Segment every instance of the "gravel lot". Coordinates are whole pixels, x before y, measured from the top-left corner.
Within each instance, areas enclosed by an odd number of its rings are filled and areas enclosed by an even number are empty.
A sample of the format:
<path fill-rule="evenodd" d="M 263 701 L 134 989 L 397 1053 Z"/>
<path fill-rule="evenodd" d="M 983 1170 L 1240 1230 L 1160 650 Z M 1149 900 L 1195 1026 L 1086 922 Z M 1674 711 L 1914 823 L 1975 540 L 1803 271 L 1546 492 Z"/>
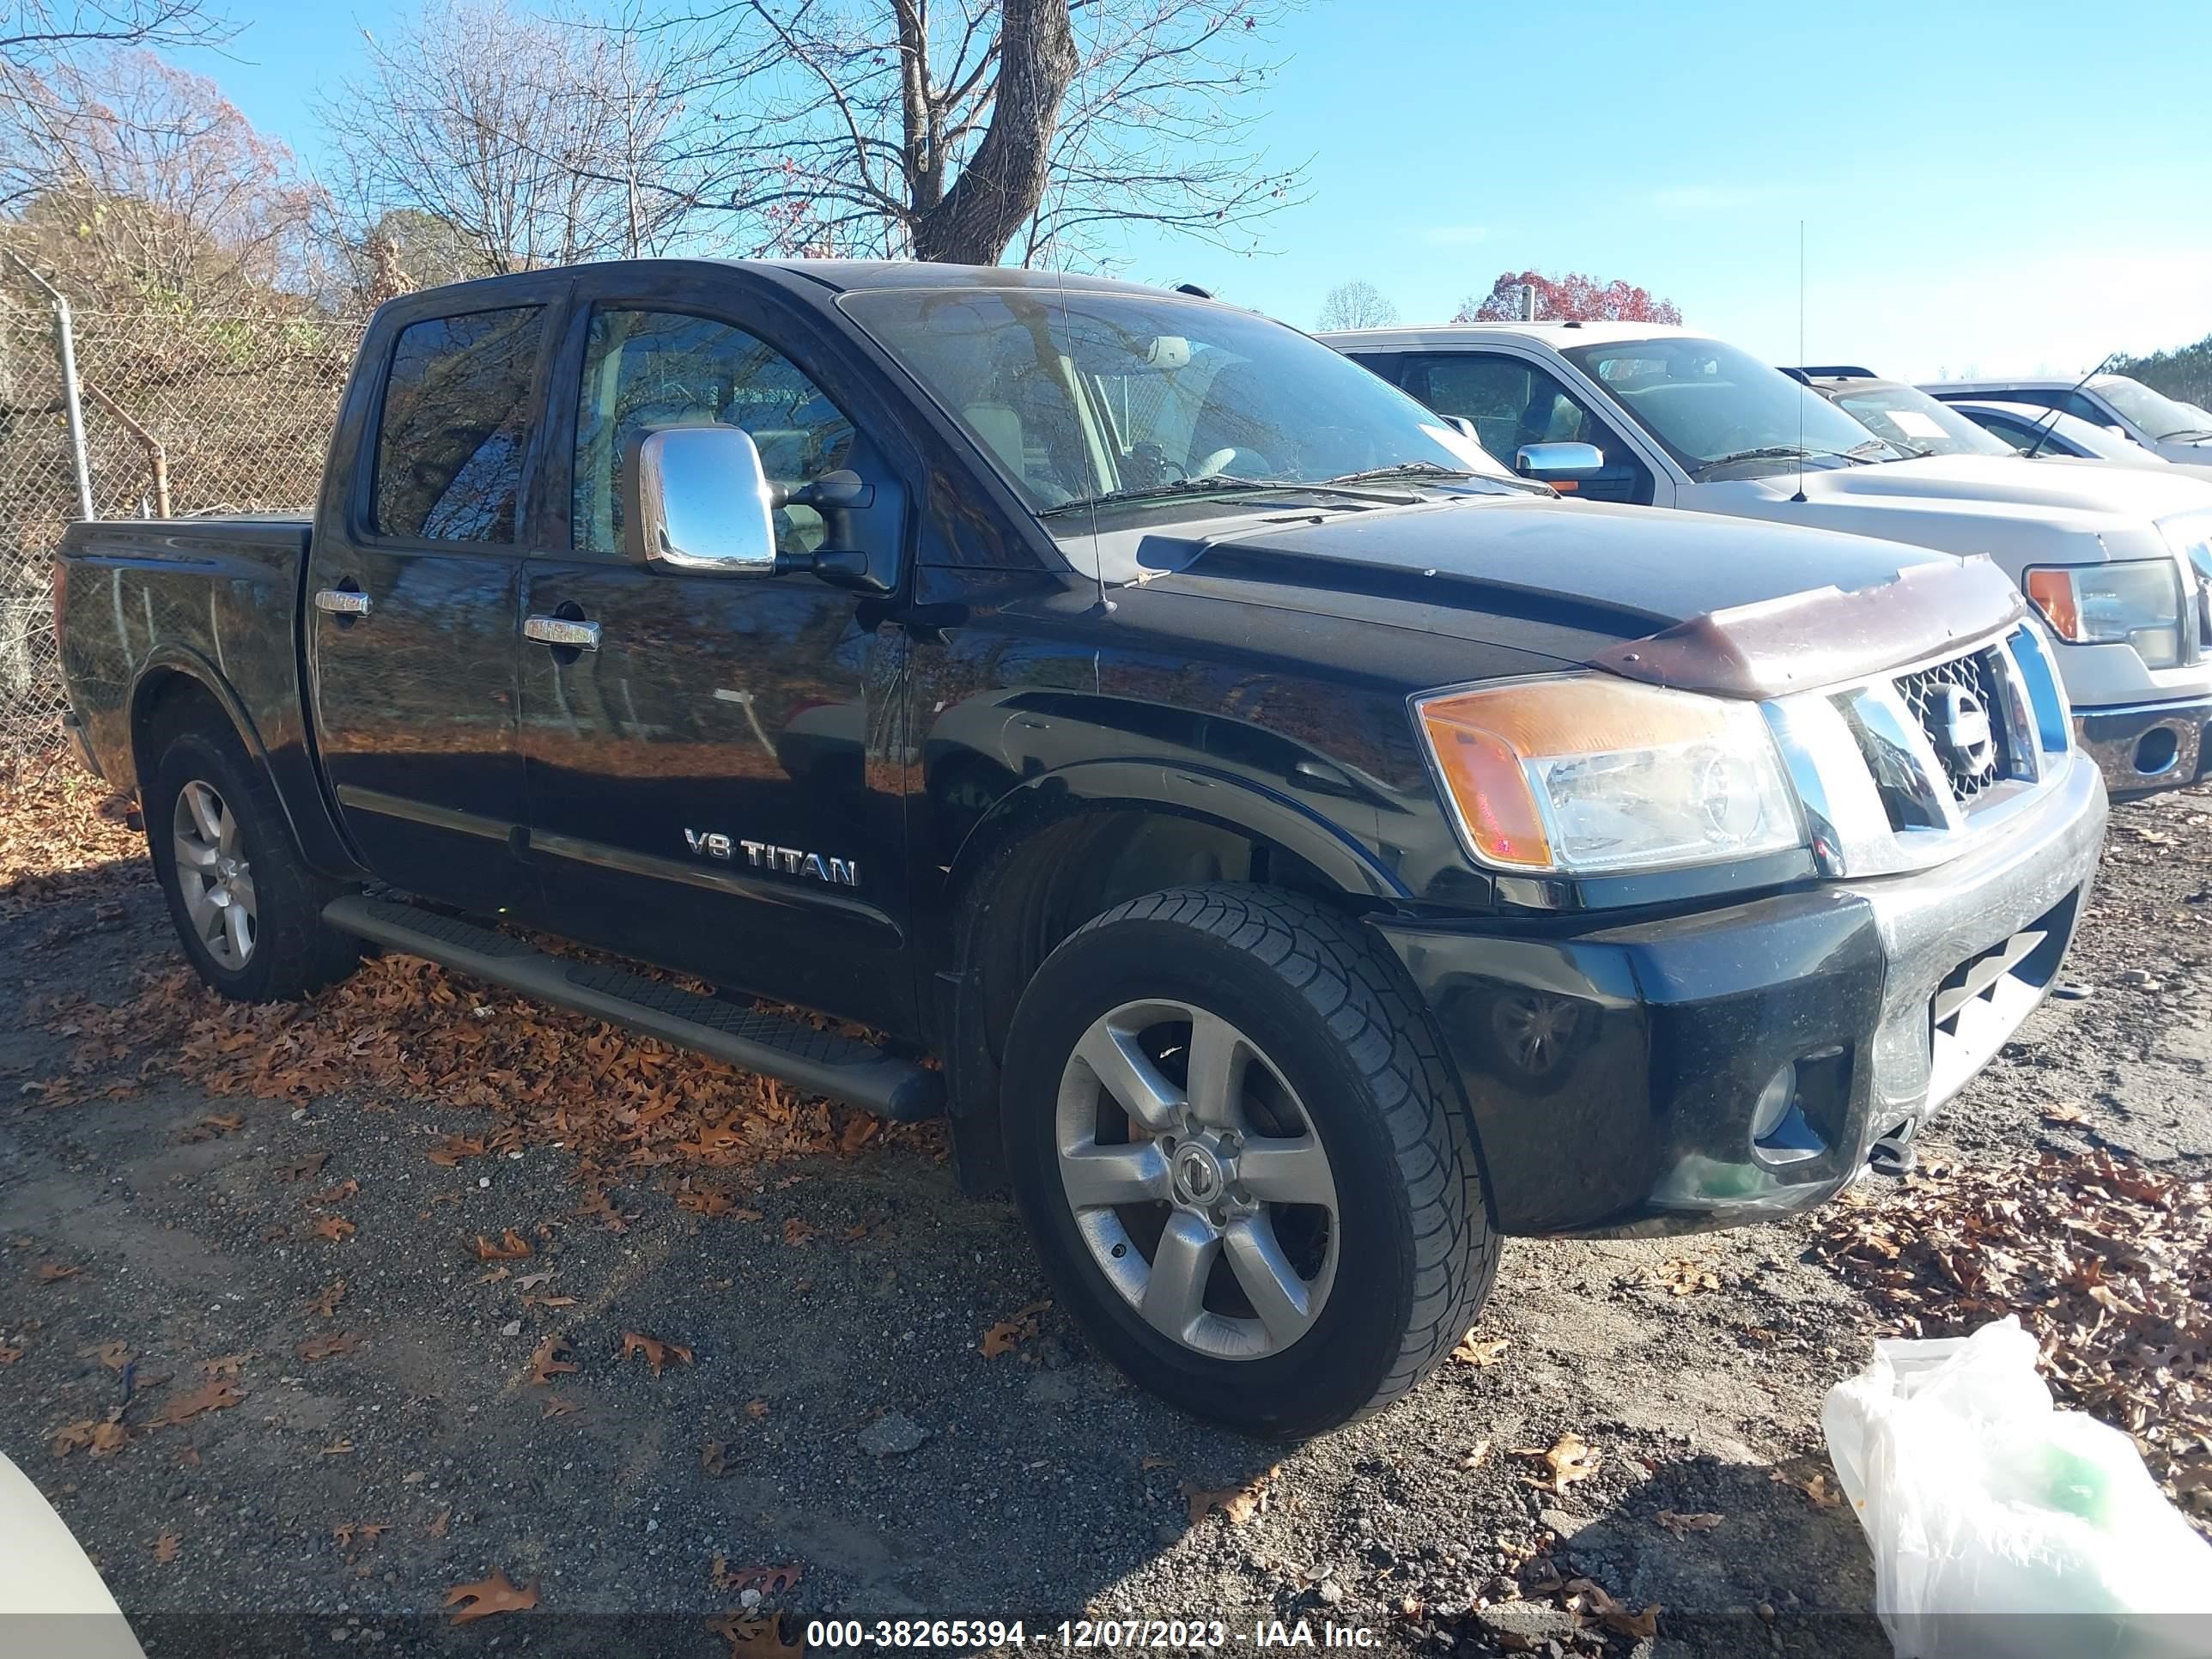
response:
<path fill-rule="evenodd" d="M 190 1064 L 159 1020 L 102 1018 L 179 961 L 149 868 L 124 826 L 52 805 L 52 787 L 19 799 L 1 878 L 0 1446 L 39 1483 L 94 1557 L 151 1652 L 649 1651 L 676 1655 L 781 1651 L 758 1618 L 1023 1618 L 1031 1632 L 1087 1615 L 1224 1619 L 1246 1650 L 1255 1621 L 1328 1620 L 1430 1651 L 1883 1655 L 1865 1549 L 1847 1508 L 1822 1505 L 1821 1393 L 1862 1363 L 1879 1319 L 1864 1291 L 1815 1257 L 1811 1221 L 1679 1242 L 1510 1245 L 1495 1297 L 1460 1362 L 1375 1422 L 1294 1449 L 1262 1446 L 1182 1419 L 1121 1382 L 1053 1309 L 1010 1206 L 962 1201 L 932 1132 L 841 1150 L 842 1121 L 720 1167 L 720 1186 L 672 1195 L 669 1166 L 580 1182 L 577 1152 L 536 1133 L 441 1164 L 428 1152 L 495 1125 L 454 1092 L 335 1078 L 276 1099 L 234 1085 L 259 1039 L 216 1027 Z M 1934 1129 L 1923 1153 L 1985 1165 L 2095 1146 L 2202 1177 L 2212 1152 L 2212 795 L 2200 789 L 2118 809 L 2099 896 L 2068 974 L 2087 994 L 2049 1004 Z M 455 1627 L 440 1612 L 449 1589 L 498 1571 L 537 1591 L 537 1607 Z M 1596 1473 L 1555 1492 L 1526 1456 L 1573 1433 L 1589 1444 Z M 441 1018 L 497 1032 L 532 1011 L 447 984 Z M 1585 1577 L 1624 1609 L 1614 1628 L 1559 1611 L 1540 1586 Z M 122 1408 L 106 1441 L 55 1451 Z M 658 1374 L 629 1334 L 673 1346 Z M 574 1365 L 534 1383 L 534 1357 Z"/>

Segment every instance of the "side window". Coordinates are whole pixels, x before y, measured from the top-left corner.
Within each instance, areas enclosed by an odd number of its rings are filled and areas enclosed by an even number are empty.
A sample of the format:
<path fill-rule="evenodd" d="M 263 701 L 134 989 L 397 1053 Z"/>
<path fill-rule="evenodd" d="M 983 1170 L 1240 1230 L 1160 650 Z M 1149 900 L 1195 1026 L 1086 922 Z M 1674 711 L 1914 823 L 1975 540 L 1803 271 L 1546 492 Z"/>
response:
<path fill-rule="evenodd" d="M 628 455 L 641 434 L 661 426 L 725 424 L 738 427 L 752 436 L 770 482 L 787 485 L 805 483 L 844 465 L 854 436 L 852 426 L 808 377 L 781 353 L 733 325 L 696 315 L 606 307 L 595 313 L 590 325 L 579 398 L 572 507 L 574 550 L 611 555 L 622 550 L 623 475 Z M 827 529 L 818 513 L 792 506 L 776 512 L 779 549 L 791 554 L 818 550 Z"/>
<path fill-rule="evenodd" d="M 1522 445 L 1549 442 L 1582 442 L 1595 446 L 1603 453 L 1609 480 L 1589 479 L 1579 493 L 1597 499 L 1651 501 L 1653 489 L 1646 470 L 1624 439 L 1582 398 L 1542 367 L 1512 357 L 1467 352 L 1413 358 L 1405 366 L 1404 389 L 1441 413 L 1472 420 L 1484 448 L 1510 470 Z"/>
<path fill-rule="evenodd" d="M 542 309 L 532 307 L 480 312 L 417 322 L 403 329 L 394 346 L 377 442 L 373 528 L 379 535 L 511 545 L 516 539 L 522 470 L 531 419 L 531 387 L 542 334 Z"/>

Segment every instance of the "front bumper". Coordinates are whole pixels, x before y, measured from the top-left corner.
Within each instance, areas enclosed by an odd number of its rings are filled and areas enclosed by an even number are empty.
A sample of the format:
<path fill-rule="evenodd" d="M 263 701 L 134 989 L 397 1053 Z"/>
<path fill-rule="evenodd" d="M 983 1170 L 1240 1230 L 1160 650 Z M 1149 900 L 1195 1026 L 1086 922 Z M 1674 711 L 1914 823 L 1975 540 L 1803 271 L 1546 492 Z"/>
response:
<path fill-rule="evenodd" d="M 2075 709 L 2075 726 L 2080 744 L 2101 772 L 2109 791 L 2116 796 L 2143 793 L 2195 782 L 2212 759 L 2212 744 L 2206 741 L 2207 726 L 2212 726 L 2212 695 L 2185 700 L 2120 707 Z"/>
<path fill-rule="evenodd" d="M 1999 833 L 1940 866 L 1915 874 L 1826 884 L 1709 910 L 1612 926 L 1592 921 L 1452 924 L 1381 916 L 1371 922 L 1404 964 L 1431 1011 L 1473 1115 L 1495 1220 L 1510 1235 L 1666 1233 L 1770 1218 L 1818 1205 L 1857 1175 L 1875 1140 L 1907 1137 L 1993 1055 L 2053 982 L 2094 878 L 2106 817 L 2106 792 L 2097 770 L 2076 759 L 2048 793 Z M 1795 1099 L 1781 1131 L 1753 1145 L 1753 1118 L 1763 1089 L 1794 1065 Z"/>

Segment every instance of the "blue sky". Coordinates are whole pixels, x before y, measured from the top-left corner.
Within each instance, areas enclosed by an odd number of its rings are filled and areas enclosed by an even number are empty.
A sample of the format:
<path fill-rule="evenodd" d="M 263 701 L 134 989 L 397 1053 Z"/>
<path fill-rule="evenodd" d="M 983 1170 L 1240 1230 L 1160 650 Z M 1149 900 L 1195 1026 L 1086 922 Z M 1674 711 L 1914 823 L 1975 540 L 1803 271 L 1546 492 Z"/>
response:
<path fill-rule="evenodd" d="M 1688 322 L 1781 362 L 1798 360 L 1798 224 L 1806 225 L 1805 353 L 1905 375 L 2082 370 L 2106 351 L 2181 344 L 2212 333 L 2212 114 L 2205 106 L 2212 15 L 2208 0 L 1919 0 L 1917 4 L 1527 3 L 1527 0 L 1317 0 L 1277 36 L 1280 76 L 1260 98 L 1260 140 L 1276 161 L 1311 159 L 1311 199 L 1271 222 L 1256 258 L 1141 235 L 1127 246 L 1125 273 L 1139 279 L 1200 282 L 1238 301 L 1310 327 L 1329 287 L 1356 277 L 1375 283 L 1410 321 L 1442 319 L 1505 269 L 1580 270 L 1642 283 L 1679 304 Z M 194 56 L 258 125 L 316 159 L 312 97 L 358 61 L 361 28 L 382 27 L 398 9 L 383 0 L 322 5 L 234 0 L 223 9 L 248 26 L 225 56 Z"/>

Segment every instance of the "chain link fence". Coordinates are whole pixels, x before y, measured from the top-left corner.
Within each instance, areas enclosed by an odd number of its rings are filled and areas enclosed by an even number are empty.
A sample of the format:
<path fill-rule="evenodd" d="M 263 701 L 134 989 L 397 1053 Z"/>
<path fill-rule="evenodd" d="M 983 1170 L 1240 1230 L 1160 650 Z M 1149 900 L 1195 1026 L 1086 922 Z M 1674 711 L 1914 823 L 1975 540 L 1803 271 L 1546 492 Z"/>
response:
<path fill-rule="evenodd" d="M 154 309 L 72 311 L 76 386 L 85 434 L 84 465 L 95 518 L 309 511 L 313 507 L 340 393 L 362 331 L 362 322 L 313 314 L 184 314 Z M 0 290 L 0 754 L 19 754 L 52 741 L 62 699 L 49 597 L 49 564 L 65 525 L 80 515 L 79 484 L 53 307 L 42 298 Z"/>

